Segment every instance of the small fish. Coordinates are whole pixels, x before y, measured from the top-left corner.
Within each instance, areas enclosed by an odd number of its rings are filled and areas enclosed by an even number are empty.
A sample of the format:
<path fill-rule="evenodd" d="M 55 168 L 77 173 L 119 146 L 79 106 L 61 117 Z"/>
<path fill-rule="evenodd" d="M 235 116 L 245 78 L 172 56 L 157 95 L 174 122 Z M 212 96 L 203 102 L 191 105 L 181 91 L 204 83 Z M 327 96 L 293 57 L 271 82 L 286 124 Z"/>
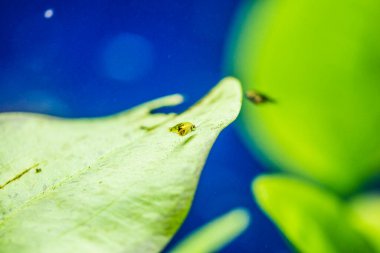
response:
<path fill-rule="evenodd" d="M 248 99 L 255 104 L 257 104 L 257 105 L 269 102 L 274 103 L 275 101 L 267 96 L 255 90 L 249 90 L 251 91 L 247 91 L 246 94 L 247 99 Z"/>
<path fill-rule="evenodd" d="M 193 124 L 189 122 L 182 122 L 184 123 L 180 123 L 170 128 L 169 129 L 170 132 L 178 133 L 180 136 L 184 136 L 193 131 L 196 129 L 196 126 Z"/>

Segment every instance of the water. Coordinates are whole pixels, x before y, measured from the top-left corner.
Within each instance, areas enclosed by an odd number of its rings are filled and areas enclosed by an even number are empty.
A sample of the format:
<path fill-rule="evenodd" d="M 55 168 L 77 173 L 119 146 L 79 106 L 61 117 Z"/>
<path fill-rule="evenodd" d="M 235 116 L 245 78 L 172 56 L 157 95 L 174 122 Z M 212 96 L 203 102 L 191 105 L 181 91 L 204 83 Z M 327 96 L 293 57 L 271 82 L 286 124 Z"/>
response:
<path fill-rule="evenodd" d="M 235 13 L 241 1 L 194 0 L 190 1 L 152 1 L 136 0 L 120 1 L 7 1 L 0 1 L 0 111 L 32 111 L 68 117 L 100 116 L 114 113 L 154 98 L 177 92 L 185 94 L 187 101 L 180 111 L 201 97 L 224 76 L 222 65 L 228 36 Z M 247 231 L 222 251 L 225 252 L 288 252 L 287 247 L 277 230 L 258 208 L 254 202 L 250 190 L 251 180 L 264 169 L 249 153 L 237 135 L 235 127 L 229 127 L 221 135 L 211 152 L 200 181 L 192 208 L 187 219 L 170 244 L 169 248 L 195 228 L 232 209 L 241 206 L 249 208 L 252 215 L 252 223 Z"/>

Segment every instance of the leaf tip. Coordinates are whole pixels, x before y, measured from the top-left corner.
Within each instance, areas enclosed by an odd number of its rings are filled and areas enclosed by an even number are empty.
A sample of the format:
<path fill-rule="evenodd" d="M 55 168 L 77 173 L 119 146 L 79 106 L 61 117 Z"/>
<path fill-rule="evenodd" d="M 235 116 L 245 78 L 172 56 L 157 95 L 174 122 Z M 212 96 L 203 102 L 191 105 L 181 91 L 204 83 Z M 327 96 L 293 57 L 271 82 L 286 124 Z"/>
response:
<path fill-rule="evenodd" d="M 235 91 L 238 93 L 240 93 L 240 97 L 242 97 L 242 91 L 241 82 L 237 78 L 230 76 L 226 76 L 228 77 L 224 77 L 220 82 L 219 85 L 224 87 L 227 89 L 231 89 L 229 90 Z"/>
<path fill-rule="evenodd" d="M 150 107 L 153 111 L 153 109 L 157 109 L 161 107 L 170 106 L 175 106 L 181 104 L 184 100 L 184 99 L 183 95 L 179 94 L 172 94 L 174 95 L 170 95 L 159 98 L 150 102 Z"/>
<path fill-rule="evenodd" d="M 245 208 L 240 207 L 231 211 L 230 212 L 229 214 L 231 218 L 232 219 L 236 222 L 237 226 L 239 226 L 240 227 L 242 231 L 246 229 L 249 226 L 251 219 L 249 211 Z"/>
<path fill-rule="evenodd" d="M 251 189 L 255 197 L 257 202 L 261 204 L 263 202 L 268 198 L 268 184 L 272 183 L 271 182 L 271 178 L 265 175 L 260 175 L 253 180 L 251 185 Z"/>

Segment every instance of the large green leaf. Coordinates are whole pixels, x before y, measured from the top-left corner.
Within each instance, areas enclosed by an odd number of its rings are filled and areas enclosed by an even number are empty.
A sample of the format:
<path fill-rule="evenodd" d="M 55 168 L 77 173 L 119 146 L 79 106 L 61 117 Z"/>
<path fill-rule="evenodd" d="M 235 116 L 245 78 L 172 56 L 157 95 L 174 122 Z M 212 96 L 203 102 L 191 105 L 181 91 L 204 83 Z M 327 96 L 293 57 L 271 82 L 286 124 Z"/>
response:
<path fill-rule="evenodd" d="M 176 246 L 170 253 L 202 253 L 217 252 L 241 234 L 248 227 L 249 223 L 249 214 L 247 210 L 239 208 L 231 211 L 223 216 L 219 217 L 198 229 L 191 234 Z"/>
<path fill-rule="evenodd" d="M 235 52 L 229 62 L 233 65 L 234 73 L 241 80 L 245 90 L 256 90 L 277 102 L 258 106 L 247 103 L 243 108 L 241 115 L 243 130 L 246 134 L 245 138 L 254 151 L 262 154 L 258 157 L 274 167 L 307 177 L 348 196 L 376 175 L 380 175 L 380 138 L 376 138 L 380 127 L 380 28 L 380 0 L 261 0 L 254 3 L 247 13 L 244 23 L 238 33 Z"/>
<path fill-rule="evenodd" d="M 350 210 L 350 219 L 354 227 L 355 227 L 372 242 L 376 246 L 377 252 L 380 252 L 380 194 L 368 194 L 355 197 L 349 204 Z"/>
<path fill-rule="evenodd" d="M 288 176 L 276 175 L 271 176 L 261 176 L 256 179 L 253 184 L 253 191 L 257 201 L 262 208 L 276 224 L 285 235 L 300 252 L 322 252 L 326 253 L 341 252 L 374 252 L 373 248 L 349 222 L 349 213 L 346 204 L 335 195 L 318 187 L 301 180 Z"/>
<path fill-rule="evenodd" d="M 238 81 L 232 78 L 226 78 L 203 99 L 196 105 L 180 115 L 170 114 L 151 114 L 151 110 L 164 106 L 176 105 L 182 101 L 182 97 L 178 95 L 169 96 L 144 104 L 126 112 L 109 117 L 93 119 L 63 119 L 41 115 L 21 113 L 5 113 L 0 116 L 0 253 L 49 252 L 156 252 L 162 249 L 183 221 L 189 209 L 201 170 L 211 147 L 220 131 L 235 119 L 241 107 L 241 89 Z M 169 131 L 169 128 L 181 122 L 190 122 L 196 125 L 196 130 L 184 136 Z"/>

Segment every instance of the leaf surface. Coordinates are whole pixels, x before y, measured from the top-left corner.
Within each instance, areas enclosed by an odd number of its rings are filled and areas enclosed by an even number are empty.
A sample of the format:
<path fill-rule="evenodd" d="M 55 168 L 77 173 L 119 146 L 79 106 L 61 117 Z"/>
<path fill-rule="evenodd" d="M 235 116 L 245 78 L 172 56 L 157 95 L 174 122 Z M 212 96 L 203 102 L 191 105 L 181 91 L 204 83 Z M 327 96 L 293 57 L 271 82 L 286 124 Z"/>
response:
<path fill-rule="evenodd" d="M 278 175 L 268 175 L 258 177 L 253 184 L 253 190 L 256 200 L 260 206 L 275 223 L 293 245 L 301 252 L 323 252 L 327 253 L 342 252 L 375 252 L 372 246 L 349 222 L 349 212 L 346 204 L 334 194 L 308 182 L 290 176 Z"/>
<path fill-rule="evenodd" d="M 152 110 L 165 106 L 173 106 L 183 101 L 180 95 L 169 96 L 152 101 L 122 113 L 107 117 L 88 119 L 64 119 L 42 115 L 22 113 L 4 113 L 0 115 L 0 252 L 6 253 L 53 252 L 156 252 L 161 250 L 179 227 L 188 212 L 200 174 L 210 149 L 220 131 L 233 121 L 238 115 L 241 105 L 241 90 L 239 82 L 233 78 L 226 78 L 202 100 L 182 114 L 151 114 Z M 181 122 L 192 122 L 197 129 L 184 136 L 169 131 L 169 128 Z"/>

